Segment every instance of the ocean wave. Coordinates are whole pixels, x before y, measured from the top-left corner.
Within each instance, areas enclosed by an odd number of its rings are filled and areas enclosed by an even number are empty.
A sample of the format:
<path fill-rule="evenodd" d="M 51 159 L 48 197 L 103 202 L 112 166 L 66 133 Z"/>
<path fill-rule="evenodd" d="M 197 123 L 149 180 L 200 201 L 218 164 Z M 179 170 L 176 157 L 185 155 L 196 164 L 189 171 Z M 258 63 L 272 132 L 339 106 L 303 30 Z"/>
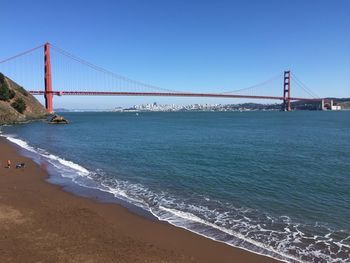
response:
<path fill-rule="evenodd" d="M 16 138 L 12 136 L 4 136 L 6 139 L 15 144 L 21 147 L 26 150 L 36 154 L 38 154 L 48 160 L 55 161 L 62 165 L 71 169 L 81 176 L 86 176 L 90 174 L 90 172 L 86 169 L 80 165 L 77 164 L 71 161 L 69 161 L 55 155 L 49 153 L 43 149 L 37 148 L 35 148 L 29 145 L 26 141 Z M 55 164 L 54 165 L 58 168 L 63 168 L 60 166 L 56 166 L 54 161 L 49 163 Z"/>
<path fill-rule="evenodd" d="M 295 223 L 287 216 L 276 218 L 269 215 L 264 215 L 254 210 L 246 208 L 238 208 L 228 203 L 224 204 L 204 196 L 201 200 L 205 200 L 205 204 L 195 204 L 171 195 L 165 191 L 157 193 L 140 184 L 131 183 L 106 176 L 102 170 L 90 171 L 83 166 L 50 153 L 43 149 L 33 147 L 23 140 L 11 135 L 0 134 L 1 135 L 22 148 L 43 158 L 52 165 L 61 176 L 70 179 L 81 186 L 97 189 L 101 191 L 110 193 L 116 197 L 151 212 L 158 219 L 214 240 L 233 246 L 288 262 L 350 262 L 348 256 L 350 252 L 350 234 L 346 231 L 339 235 L 335 230 L 321 226 L 307 226 Z M 315 235 L 304 230 L 317 227 L 324 235 Z M 336 238 L 336 233 L 341 238 Z"/>

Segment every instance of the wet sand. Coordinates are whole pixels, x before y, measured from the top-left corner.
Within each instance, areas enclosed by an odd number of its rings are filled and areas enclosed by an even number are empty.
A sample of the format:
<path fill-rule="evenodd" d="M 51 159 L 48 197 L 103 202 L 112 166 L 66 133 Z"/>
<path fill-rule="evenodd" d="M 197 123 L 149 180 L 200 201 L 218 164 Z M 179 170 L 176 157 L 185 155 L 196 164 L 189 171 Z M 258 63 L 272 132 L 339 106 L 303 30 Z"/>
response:
<path fill-rule="evenodd" d="M 165 223 L 149 220 L 133 213 L 120 205 L 114 204 L 100 203 L 90 199 L 79 197 L 64 191 L 59 187 L 46 182 L 47 174 L 45 167 L 41 167 L 31 160 L 20 155 L 16 146 L 0 137 L 0 262 L 163 262 L 252 262 L 277 262 L 279 261 L 211 240 Z M 15 163 L 26 163 L 26 168 L 15 169 Z M 5 168 L 8 158 L 13 163 L 10 169 Z"/>

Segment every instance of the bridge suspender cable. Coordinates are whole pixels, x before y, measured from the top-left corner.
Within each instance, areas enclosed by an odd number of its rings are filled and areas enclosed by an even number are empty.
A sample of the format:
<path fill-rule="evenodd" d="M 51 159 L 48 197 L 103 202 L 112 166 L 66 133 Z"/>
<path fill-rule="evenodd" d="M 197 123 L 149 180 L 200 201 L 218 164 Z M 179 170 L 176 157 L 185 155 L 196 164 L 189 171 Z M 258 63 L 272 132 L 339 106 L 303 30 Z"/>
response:
<path fill-rule="evenodd" d="M 248 90 L 261 87 L 281 77 L 283 75 L 279 74 L 267 80 L 262 82 L 249 87 L 235 90 L 230 91 L 222 92 L 222 94 L 233 93 L 237 93 L 239 92 Z"/>
<path fill-rule="evenodd" d="M 307 93 L 312 97 L 315 98 L 320 98 L 320 96 L 319 96 L 315 93 L 309 88 L 299 79 L 298 79 L 296 75 L 292 73 L 292 75 L 294 82 L 295 83 Z"/>

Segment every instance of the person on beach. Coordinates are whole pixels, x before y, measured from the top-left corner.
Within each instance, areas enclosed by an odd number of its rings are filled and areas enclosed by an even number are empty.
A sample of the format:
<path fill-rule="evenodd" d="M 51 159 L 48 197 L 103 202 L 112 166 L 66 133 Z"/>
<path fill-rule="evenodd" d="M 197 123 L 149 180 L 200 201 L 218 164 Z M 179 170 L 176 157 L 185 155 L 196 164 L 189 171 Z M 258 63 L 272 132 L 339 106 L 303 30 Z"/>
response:
<path fill-rule="evenodd" d="M 18 163 L 20 164 L 16 164 L 16 169 L 23 168 L 25 167 L 25 163 Z"/>
<path fill-rule="evenodd" d="M 11 161 L 9 159 L 7 162 L 7 168 L 10 168 L 11 166 Z"/>

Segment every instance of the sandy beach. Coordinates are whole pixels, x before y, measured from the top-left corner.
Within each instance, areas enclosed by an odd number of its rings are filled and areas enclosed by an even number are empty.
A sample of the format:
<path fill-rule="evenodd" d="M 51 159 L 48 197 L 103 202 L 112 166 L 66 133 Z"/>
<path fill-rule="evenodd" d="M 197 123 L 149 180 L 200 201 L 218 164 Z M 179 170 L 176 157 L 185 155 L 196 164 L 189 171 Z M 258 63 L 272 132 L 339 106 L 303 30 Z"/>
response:
<path fill-rule="evenodd" d="M 100 203 L 90 199 L 79 197 L 64 191 L 59 187 L 46 182 L 47 175 L 45 167 L 40 167 L 31 160 L 20 155 L 17 146 L 11 144 L 5 138 L 0 138 L 0 262 L 278 262 L 270 258 L 258 255 L 211 240 L 165 223 L 149 220 L 130 212 L 120 205 Z M 26 163 L 25 168 L 15 169 L 15 163 Z M 5 168 L 8 158 L 12 163 L 11 169 Z"/>

